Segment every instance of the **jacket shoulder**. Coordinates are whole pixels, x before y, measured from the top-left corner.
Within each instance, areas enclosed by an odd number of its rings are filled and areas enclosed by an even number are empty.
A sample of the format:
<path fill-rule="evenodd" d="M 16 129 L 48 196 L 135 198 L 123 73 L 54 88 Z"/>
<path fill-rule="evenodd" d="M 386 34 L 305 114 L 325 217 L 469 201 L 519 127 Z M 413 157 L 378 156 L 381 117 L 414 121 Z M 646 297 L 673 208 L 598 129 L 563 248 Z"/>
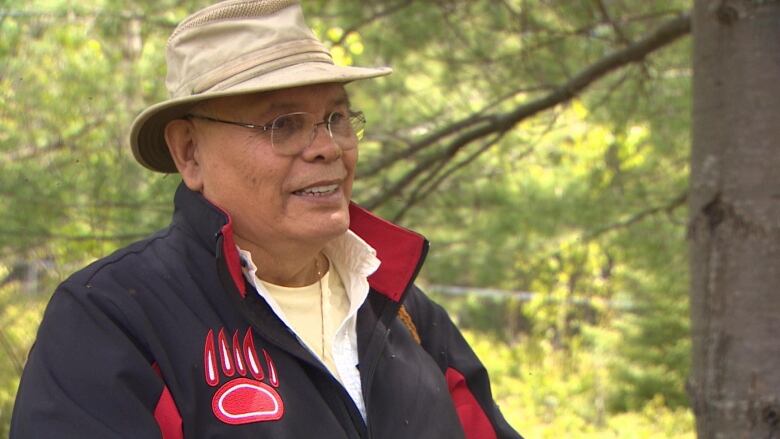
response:
<path fill-rule="evenodd" d="M 136 271 L 139 267 L 138 263 L 150 262 L 160 257 L 158 251 L 162 242 L 169 239 L 172 232 L 172 227 L 168 227 L 148 237 L 118 249 L 108 255 L 98 259 L 81 269 L 75 272 L 62 282 L 61 287 L 80 289 L 79 287 L 87 287 L 106 278 L 115 278 L 116 272 Z"/>

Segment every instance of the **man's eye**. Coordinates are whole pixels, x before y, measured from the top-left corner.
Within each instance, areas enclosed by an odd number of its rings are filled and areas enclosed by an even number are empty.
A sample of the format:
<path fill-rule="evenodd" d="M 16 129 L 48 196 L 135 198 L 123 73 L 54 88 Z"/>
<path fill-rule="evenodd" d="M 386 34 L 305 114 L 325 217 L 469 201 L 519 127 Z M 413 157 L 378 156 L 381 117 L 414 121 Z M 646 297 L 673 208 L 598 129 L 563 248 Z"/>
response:
<path fill-rule="evenodd" d="M 347 117 L 344 113 L 340 112 L 333 112 L 329 115 L 328 119 L 328 123 L 329 122 L 331 126 L 337 126 L 341 125 L 345 123 L 347 119 Z"/>
<path fill-rule="evenodd" d="M 289 116 L 280 116 L 274 120 L 272 125 L 272 129 L 278 130 L 279 129 L 283 129 L 290 126 L 291 125 Z"/>
<path fill-rule="evenodd" d="M 302 115 L 298 114 L 294 114 L 292 115 L 285 115 L 277 117 L 274 121 L 272 125 L 272 130 L 282 131 L 294 131 L 300 128 L 303 123 L 302 120 Z"/>

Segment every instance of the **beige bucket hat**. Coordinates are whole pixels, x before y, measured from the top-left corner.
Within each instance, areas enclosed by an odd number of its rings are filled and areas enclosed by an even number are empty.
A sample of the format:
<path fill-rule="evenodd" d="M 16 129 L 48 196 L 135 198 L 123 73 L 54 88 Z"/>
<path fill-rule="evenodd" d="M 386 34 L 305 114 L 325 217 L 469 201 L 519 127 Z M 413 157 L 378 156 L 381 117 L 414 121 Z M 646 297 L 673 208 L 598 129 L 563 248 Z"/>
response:
<path fill-rule="evenodd" d="M 166 85 L 170 98 L 146 109 L 135 119 L 131 127 L 130 141 L 133 153 L 137 161 L 151 170 L 168 173 L 177 171 L 168 151 L 163 131 L 169 121 L 183 117 L 195 103 L 206 99 L 322 83 L 343 83 L 391 74 L 392 70 L 388 67 L 370 68 L 336 66 L 328 50 L 315 36 L 305 23 L 302 10 L 297 0 L 227 0 L 206 8 L 188 17 L 177 26 L 168 40 L 166 57 L 168 69 Z"/>

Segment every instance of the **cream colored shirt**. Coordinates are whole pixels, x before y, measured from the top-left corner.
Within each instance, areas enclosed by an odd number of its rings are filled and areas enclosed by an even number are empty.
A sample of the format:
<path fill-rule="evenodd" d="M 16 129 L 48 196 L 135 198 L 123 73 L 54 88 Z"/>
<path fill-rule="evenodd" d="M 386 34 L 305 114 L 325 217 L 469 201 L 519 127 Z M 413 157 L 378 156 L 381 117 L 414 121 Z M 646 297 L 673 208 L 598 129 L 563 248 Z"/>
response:
<path fill-rule="evenodd" d="M 338 277 L 343 285 L 347 297 L 348 309 L 346 316 L 339 322 L 333 311 L 328 312 L 337 330 L 323 345 L 331 351 L 324 356 L 332 358 L 333 365 L 323 362 L 336 379 L 342 384 L 355 403 L 365 420 L 366 414 L 358 365 L 357 336 L 356 328 L 357 312 L 368 296 L 369 286 L 367 278 L 379 267 L 380 263 L 373 248 L 351 231 L 347 231 L 344 235 L 331 241 L 323 251 L 330 261 L 329 279 L 327 284 L 332 293 L 335 287 L 331 277 Z M 321 353 L 317 353 L 315 348 L 311 348 L 306 340 L 309 336 L 298 330 L 308 325 L 295 324 L 294 309 L 290 308 L 290 316 L 262 282 L 256 276 L 257 268 L 254 264 L 249 252 L 238 248 L 240 256 L 244 263 L 243 271 L 246 278 L 284 324 L 288 326 L 303 344 L 322 360 Z M 327 318 L 324 323 L 329 326 Z"/>
<path fill-rule="evenodd" d="M 330 270 L 316 283 L 302 287 L 284 287 L 260 280 L 269 293 L 279 305 L 294 329 L 304 343 L 325 365 L 335 377 L 339 378 L 338 369 L 333 358 L 333 344 L 337 331 L 348 315 L 350 304 L 341 278 L 330 263 Z"/>

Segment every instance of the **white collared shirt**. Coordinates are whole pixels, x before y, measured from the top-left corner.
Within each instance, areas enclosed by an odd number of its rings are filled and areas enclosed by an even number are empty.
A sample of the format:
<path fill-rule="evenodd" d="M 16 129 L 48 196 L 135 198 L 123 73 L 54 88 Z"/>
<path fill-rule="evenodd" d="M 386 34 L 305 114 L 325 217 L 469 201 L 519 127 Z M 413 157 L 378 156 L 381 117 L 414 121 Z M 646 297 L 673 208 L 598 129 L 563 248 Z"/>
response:
<path fill-rule="evenodd" d="M 350 304 L 346 318 L 341 322 L 332 341 L 332 356 L 337 370 L 332 374 L 344 387 L 358 408 L 364 420 L 366 419 L 366 412 L 358 366 L 357 331 L 356 332 L 357 312 L 367 298 L 369 290 L 368 276 L 375 272 L 380 263 L 373 248 L 351 231 L 347 231 L 344 235 L 331 241 L 323 251 L 335 267 L 331 274 L 340 275 Z M 257 269 L 252 260 L 251 253 L 238 247 L 239 255 L 244 262 L 242 269 L 245 277 L 258 293 L 269 305 L 272 310 L 291 330 L 306 347 L 305 342 L 287 317 L 279 304 L 256 276 Z M 318 353 L 311 351 L 318 358 Z"/>

